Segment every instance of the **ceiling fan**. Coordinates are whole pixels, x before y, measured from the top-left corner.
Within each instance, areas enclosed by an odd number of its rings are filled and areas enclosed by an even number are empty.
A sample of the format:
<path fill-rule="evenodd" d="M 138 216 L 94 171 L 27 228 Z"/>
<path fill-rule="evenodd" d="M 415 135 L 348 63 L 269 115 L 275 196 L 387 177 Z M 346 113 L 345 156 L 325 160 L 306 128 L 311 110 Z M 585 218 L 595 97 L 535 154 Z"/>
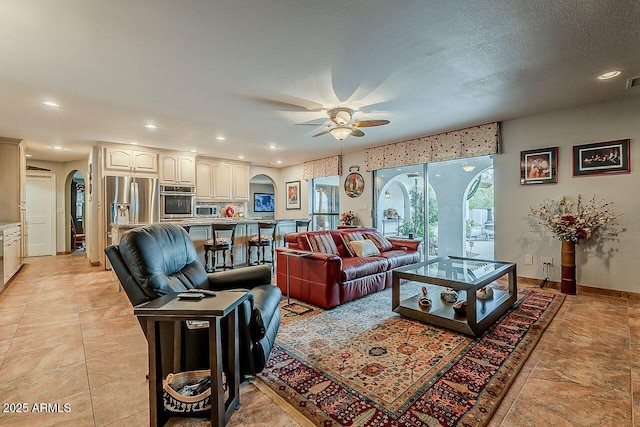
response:
<path fill-rule="evenodd" d="M 326 124 L 329 128 L 312 136 L 315 137 L 329 133 L 334 136 L 337 140 L 342 141 L 349 136 L 361 137 L 365 134 L 358 128 L 379 126 L 389 124 L 390 120 L 371 120 L 353 121 L 353 115 L 354 111 L 348 108 L 340 107 L 328 110 L 328 113 L 330 121 Z M 318 124 L 306 123 L 309 125 L 316 125 Z"/>

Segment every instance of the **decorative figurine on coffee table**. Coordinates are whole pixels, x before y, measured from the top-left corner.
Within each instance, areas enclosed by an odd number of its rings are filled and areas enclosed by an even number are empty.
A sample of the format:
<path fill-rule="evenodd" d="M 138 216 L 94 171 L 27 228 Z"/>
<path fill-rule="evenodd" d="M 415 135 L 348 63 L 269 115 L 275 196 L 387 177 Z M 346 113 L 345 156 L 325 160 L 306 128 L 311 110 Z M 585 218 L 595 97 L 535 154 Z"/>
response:
<path fill-rule="evenodd" d="M 456 302 L 458 298 L 458 293 L 452 288 L 445 288 L 445 289 L 441 291 L 440 295 L 441 299 L 448 303 L 452 304 Z"/>
<path fill-rule="evenodd" d="M 465 300 L 460 300 L 462 301 L 457 301 L 453 306 L 454 312 L 459 316 L 464 316 L 466 315 L 467 307 L 467 301 Z"/>
<path fill-rule="evenodd" d="M 476 293 L 476 297 L 481 300 L 485 300 L 490 299 L 492 298 L 494 293 L 492 288 L 488 286 L 485 287 L 477 290 Z"/>
<path fill-rule="evenodd" d="M 427 293 L 427 289 L 424 285 L 422 288 L 422 296 L 419 298 L 418 303 L 419 306 L 426 309 L 430 309 L 432 304 L 431 300 L 428 298 Z"/>

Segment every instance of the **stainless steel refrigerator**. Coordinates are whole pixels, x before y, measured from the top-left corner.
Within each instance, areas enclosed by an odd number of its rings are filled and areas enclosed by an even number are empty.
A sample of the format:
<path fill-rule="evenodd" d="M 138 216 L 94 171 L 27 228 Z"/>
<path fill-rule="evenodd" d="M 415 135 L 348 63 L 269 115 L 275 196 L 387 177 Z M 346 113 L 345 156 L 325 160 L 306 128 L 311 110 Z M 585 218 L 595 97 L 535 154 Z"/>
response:
<path fill-rule="evenodd" d="M 160 202 L 159 183 L 158 179 L 129 177 L 125 176 L 106 176 L 104 180 L 104 191 L 105 197 L 104 208 L 106 215 L 105 221 L 106 245 L 111 245 L 111 224 L 143 224 L 156 223 L 160 221 Z"/>

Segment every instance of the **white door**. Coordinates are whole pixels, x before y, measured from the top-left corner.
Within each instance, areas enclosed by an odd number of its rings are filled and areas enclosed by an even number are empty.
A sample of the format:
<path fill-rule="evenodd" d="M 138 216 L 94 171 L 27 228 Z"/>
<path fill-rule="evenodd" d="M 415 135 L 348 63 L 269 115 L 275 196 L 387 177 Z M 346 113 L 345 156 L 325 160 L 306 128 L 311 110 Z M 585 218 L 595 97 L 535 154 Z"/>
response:
<path fill-rule="evenodd" d="M 39 175 L 37 176 L 27 176 L 26 185 L 26 211 L 27 233 L 28 238 L 27 243 L 27 256 L 36 256 L 55 255 L 55 230 L 54 223 L 55 201 L 55 181 L 54 176 Z"/>

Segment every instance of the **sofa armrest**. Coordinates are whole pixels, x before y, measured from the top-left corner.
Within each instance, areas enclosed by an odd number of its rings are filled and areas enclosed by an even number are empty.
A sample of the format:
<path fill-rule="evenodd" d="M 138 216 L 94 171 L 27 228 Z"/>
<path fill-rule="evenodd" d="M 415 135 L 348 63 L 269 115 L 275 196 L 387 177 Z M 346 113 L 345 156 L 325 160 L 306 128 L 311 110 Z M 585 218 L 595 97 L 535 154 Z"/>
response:
<path fill-rule="evenodd" d="M 271 267 L 265 264 L 264 265 L 252 266 L 244 268 L 211 273 L 207 273 L 208 281 L 208 288 L 212 290 L 219 290 L 243 288 L 251 289 L 257 286 L 271 284 Z"/>
<path fill-rule="evenodd" d="M 335 254 L 326 254 L 318 252 L 307 251 L 305 250 L 295 249 L 294 252 L 302 254 L 310 254 L 303 258 L 313 260 L 319 260 L 327 262 L 333 261 L 342 263 L 342 260 L 340 256 Z M 284 248 L 280 247 L 275 249 L 277 253 L 284 252 L 290 252 L 293 250 L 290 248 Z M 286 254 L 282 256 L 287 256 Z"/>
<path fill-rule="evenodd" d="M 422 240 L 410 239 L 398 238 L 394 238 L 388 237 L 387 239 L 392 243 L 395 249 L 401 249 L 408 250 L 406 249 L 417 251 L 419 246 L 422 242 Z"/>

